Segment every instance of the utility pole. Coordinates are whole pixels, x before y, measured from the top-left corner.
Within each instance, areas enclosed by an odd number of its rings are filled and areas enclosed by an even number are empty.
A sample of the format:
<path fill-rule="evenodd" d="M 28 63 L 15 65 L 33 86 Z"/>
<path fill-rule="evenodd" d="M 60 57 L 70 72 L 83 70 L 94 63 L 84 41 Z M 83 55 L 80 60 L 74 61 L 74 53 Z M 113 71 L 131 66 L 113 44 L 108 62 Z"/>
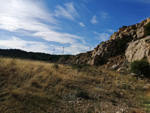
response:
<path fill-rule="evenodd" d="M 64 51 L 65 47 L 63 47 L 62 56 L 64 53 Z"/>
<path fill-rule="evenodd" d="M 53 56 L 55 53 L 55 49 L 53 49 Z"/>
<path fill-rule="evenodd" d="M 90 50 L 91 52 L 91 48 L 90 46 Z"/>

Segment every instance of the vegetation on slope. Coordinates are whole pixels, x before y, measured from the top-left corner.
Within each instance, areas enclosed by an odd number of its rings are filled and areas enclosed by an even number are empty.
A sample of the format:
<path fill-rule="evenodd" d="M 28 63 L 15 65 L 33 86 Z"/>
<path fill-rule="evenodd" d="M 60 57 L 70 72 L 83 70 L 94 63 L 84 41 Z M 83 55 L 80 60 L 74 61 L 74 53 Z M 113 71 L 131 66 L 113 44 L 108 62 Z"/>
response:
<path fill-rule="evenodd" d="M 145 27 L 145 35 L 148 36 L 150 35 L 150 21 Z"/>
<path fill-rule="evenodd" d="M 147 60 L 143 59 L 144 60 L 138 60 L 131 63 L 131 72 L 141 75 L 144 75 L 146 77 L 150 77 L 149 73 L 150 71 L 150 65 Z"/>
<path fill-rule="evenodd" d="M 45 61 L 54 62 L 58 62 L 60 58 L 65 57 L 63 58 L 67 58 L 71 55 L 53 55 L 42 53 L 27 52 L 22 50 L 16 49 L 0 49 L 0 56 L 2 56 L 14 58 L 18 58 L 29 59 L 36 60 Z"/>
<path fill-rule="evenodd" d="M 143 94 L 147 91 L 142 87 L 148 82 L 144 79 L 137 78 L 132 76 L 125 75 L 121 75 L 113 71 L 103 70 L 99 67 L 90 67 L 92 66 L 81 67 L 75 66 L 77 67 L 47 63 L 36 61 L 21 60 L 17 59 L 5 58 L 0 57 L 0 112 L 3 113 L 48 113 L 91 113 L 103 111 L 103 110 L 109 113 L 113 112 L 122 111 L 128 112 L 136 108 L 142 109 L 140 108 L 144 105 L 148 105 L 147 102 L 149 101 L 141 101 L 144 100 Z M 83 68 L 81 69 L 78 70 L 78 68 Z"/>

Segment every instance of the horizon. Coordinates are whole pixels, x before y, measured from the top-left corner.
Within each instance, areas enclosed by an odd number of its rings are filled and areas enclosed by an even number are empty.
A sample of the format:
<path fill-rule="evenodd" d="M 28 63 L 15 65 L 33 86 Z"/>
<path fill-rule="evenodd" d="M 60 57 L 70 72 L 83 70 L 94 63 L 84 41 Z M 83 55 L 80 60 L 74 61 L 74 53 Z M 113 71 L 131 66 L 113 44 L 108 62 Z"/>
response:
<path fill-rule="evenodd" d="M 30 52 L 38 52 L 42 53 L 53 54 L 55 49 L 55 54 L 62 54 L 63 50 L 65 54 L 71 54 L 73 55 L 86 52 L 92 50 L 99 44 L 103 41 L 109 40 L 110 36 L 120 28 L 123 26 L 127 26 L 139 23 L 143 20 L 150 17 L 150 1 L 146 0 L 135 0 L 131 1 L 127 0 L 121 0 L 123 1 L 115 0 L 110 1 L 108 0 L 102 1 L 94 0 L 96 1 L 89 0 L 85 0 L 78 2 L 74 0 L 69 0 L 59 1 L 53 0 L 49 1 L 39 0 L 0 0 L 0 49 L 18 49 Z"/>

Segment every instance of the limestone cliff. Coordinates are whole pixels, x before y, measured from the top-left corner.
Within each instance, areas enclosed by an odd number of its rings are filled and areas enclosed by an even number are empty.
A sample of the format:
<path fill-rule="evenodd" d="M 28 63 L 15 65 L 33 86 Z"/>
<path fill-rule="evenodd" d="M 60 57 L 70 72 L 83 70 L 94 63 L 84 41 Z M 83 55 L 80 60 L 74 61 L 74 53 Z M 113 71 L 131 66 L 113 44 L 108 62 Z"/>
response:
<path fill-rule="evenodd" d="M 136 60 L 147 59 L 149 62 L 150 64 L 150 36 L 149 36 L 147 37 L 146 37 L 142 39 L 140 39 L 136 41 L 129 43 L 129 45 L 127 49 L 125 54 L 126 58 L 129 62 L 132 62 Z"/>
<path fill-rule="evenodd" d="M 146 35 L 145 30 L 147 25 L 150 25 L 150 18 L 147 18 L 147 19 L 141 22 L 134 25 L 128 26 L 124 26 L 118 30 L 118 31 L 111 35 L 110 40 L 103 42 L 102 42 L 92 51 L 86 53 L 82 53 L 71 57 L 67 59 L 60 59 L 60 63 L 61 62 L 69 64 L 85 64 L 96 65 L 109 64 L 111 58 L 115 59 L 115 57 L 118 58 L 121 54 L 121 57 L 125 58 L 127 58 L 123 61 L 128 60 L 128 62 L 130 62 L 134 61 L 134 60 L 146 58 L 149 60 L 150 60 L 150 44 L 149 42 L 150 36 L 146 37 Z M 150 27 L 148 27 L 148 32 L 150 32 Z M 115 62 L 117 63 L 117 59 Z M 119 63 L 119 60 L 118 61 Z"/>
<path fill-rule="evenodd" d="M 134 40 L 135 40 L 145 37 L 145 34 L 144 29 L 146 25 L 150 22 L 150 18 L 147 18 L 147 19 L 143 21 L 140 23 L 138 23 L 134 25 L 128 26 L 124 26 L 118 30 L 118 31 L 111 35 L 110 40 L 113 40 L 123 38 L 130 37 Z"/>

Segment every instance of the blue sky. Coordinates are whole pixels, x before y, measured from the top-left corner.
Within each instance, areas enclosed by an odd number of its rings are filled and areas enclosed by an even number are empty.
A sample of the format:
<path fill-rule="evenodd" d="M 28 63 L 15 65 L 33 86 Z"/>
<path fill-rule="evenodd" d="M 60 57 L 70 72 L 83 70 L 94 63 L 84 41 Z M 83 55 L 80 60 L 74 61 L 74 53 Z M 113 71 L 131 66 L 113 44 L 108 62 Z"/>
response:
<path fill-rule="evenodd" d="M 53 54 L 53 50 L 55 49 L 55 54 L 61 54 L 64 46 L 65 48 L 65 54 L 76 54 L 88 51 L 92 48 L 93 50 L 101 41 L 105 41 L 109 39 L 111 34 L 115 32 L 121 27 L 125 25 L 130 25 L 138 23 L 147 18 L 150 17 L 150 0 L 0 0 L 0 48 L 11 49 L 9 48 L 18 49 L 22 49 L 27 51 L 40 52 L 48 53 Z"/>

